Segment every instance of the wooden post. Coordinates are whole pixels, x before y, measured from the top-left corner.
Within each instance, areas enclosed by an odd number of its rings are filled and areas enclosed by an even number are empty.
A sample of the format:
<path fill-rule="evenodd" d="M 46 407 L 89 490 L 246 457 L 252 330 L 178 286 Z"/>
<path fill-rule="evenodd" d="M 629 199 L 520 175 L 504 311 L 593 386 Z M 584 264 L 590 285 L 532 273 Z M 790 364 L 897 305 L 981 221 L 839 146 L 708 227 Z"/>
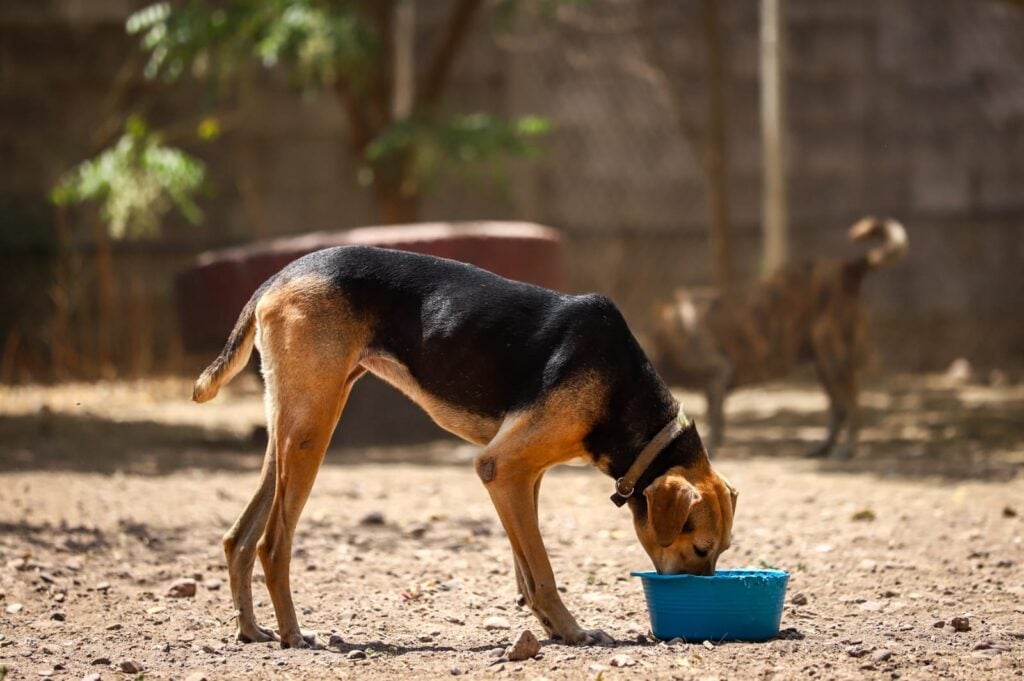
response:
<path fill-rule="evenodd" d="M 788 226 L 786 169 L 785 98 L 785 59 L 784 0 L 761 0 L 761 28 L 760 35 L 761 57 L 761 101 L 763 148 L 763 188 L 764 272 L 770 273 L 783 264 L 788 256 Z"/>
<path fill-rule="evenodd" d="M 732 289 L 734 282 L 730 229 L 727 166 L 725 90 L 726 84 L 720 25 L 720 0 L 702 0 L 701 9 L 706 55 L 705 85 L 707 100 L 705 141 L 703 151 L 703 156 L 706 179 L 706 193 L 715 284 L 719 291 L 726 293 Z"/>

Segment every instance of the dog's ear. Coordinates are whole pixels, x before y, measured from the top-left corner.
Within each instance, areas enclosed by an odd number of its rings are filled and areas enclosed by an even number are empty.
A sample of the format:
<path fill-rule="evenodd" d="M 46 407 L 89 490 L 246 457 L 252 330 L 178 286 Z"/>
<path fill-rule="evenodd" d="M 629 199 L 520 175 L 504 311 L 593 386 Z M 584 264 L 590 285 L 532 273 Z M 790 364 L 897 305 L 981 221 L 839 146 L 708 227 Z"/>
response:
<path fill-rule="evenodd" d="M 648 505 L 648 522 L 652 525 L 657 543 L 663 547 L 669 547 L 680 533 L 693 508 L 701 499 L 700 493 L 681 475 L 666 474 L 659 477 L 644 490 Z"/>

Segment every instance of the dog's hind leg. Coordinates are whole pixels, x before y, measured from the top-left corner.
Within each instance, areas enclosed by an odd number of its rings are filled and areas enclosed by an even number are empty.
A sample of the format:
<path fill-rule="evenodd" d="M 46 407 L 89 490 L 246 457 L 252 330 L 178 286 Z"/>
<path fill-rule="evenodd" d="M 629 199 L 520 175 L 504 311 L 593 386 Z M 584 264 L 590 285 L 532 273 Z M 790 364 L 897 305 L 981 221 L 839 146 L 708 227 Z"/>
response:
<path fill-rule="evenodd" d="M 273 439 L 276 482 L 264 533 L 257 546 L 277 620 L 281 647 L 306 647 L 316 644 L 315 638 L 305 639 L 299 627 L 292 599 L 289 576 L 294 530 L 311 490 L 337 422 L 354 382 L 364 371 L 357 363 L 369 332 L 349 312 L 343 300 L 319 279 L 292 281 L 266 294 L 258 306 L 261 348 L 268 391 L 268 408 L 273 418 L 269 429 Z"/>
<path fill-rule="evenodd" d="M 244 642 L 259 642 L 272 640 L 276 638 L 272 632 L 259 626 L 256 621 L 253 606 L 251 580 L 257 543 L 264 530 L 267 518 L 274 495 L 276 462 L 273 436 L 271 432 L 257 490 L 240 516 L 222 539 L 227 561 L 229 580 L 238 627 L 237 640 Z"/>

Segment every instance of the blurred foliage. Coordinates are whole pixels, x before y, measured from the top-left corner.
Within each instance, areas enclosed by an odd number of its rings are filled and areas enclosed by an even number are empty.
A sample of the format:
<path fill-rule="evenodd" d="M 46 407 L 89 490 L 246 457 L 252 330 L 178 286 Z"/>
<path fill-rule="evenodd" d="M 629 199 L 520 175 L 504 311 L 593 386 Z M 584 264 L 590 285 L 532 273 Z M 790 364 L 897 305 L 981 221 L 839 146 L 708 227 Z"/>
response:
<path fill-rule="evenodd" d="M 146 76 L 174 81 L 188 75 L 223 85 L 253 60 L 267 68 L 282 67 L 295 85 L 307 91 L 329 90 L 341 85 L 356 99 L 372 99 L 379 68 L 386 66 L 388 36 L 381 35 L 365 0 L 230 0 L 226 2 L 188 0 L 178 5 L 162 2 L 146 7 L 129 17 L 127 31 L 141 36 L 142 47 L 151 55 L 146 67 Z M 414 159 L 408 167 L 417 174 L 416 180 L 427 181 L 437 176 L 447 161 L 460 166 L 476 162 L 495 162 L 503 156 L 536 157 L 538 150 L 534 142 L 549 129 L 547 123 L 533 116 L 510 121 L 483 114 L 445 114 L 420 110 L 407 119 L 383 121 L 365 148 L 360 150 L 365 167 L 359 176 L 369 185 L 379 180 L 386 164 L 405 154 Z M 503 13 L 511 13 L 522 0 L 504 3 Z M 540 5 L 554 7 L 559 0 L 540 0 Z"/>
<path fill-rule="evenodd" d="M 141 45 L 151 56 L 144 70 L 147 77 L 174 81 L 187 74 L 200 78 L 222 79 L 230 76 L 252 59 L 256 59 L 266 67 L 285 66 L 296 81 L 306 86 L 320 86 L 333 83 L 342 75 L 348 78 L 364 73 L 372 62 L 380 58 L 383 48 L 381 38 L 374 32 L 358 2 L 341 0 L 230 0 L 226 2 L 203 0 L 186 0 L 180 3 L 161 2 L 145 7 L 129 17 L 126 26 L 128 33 L 141 35 Z"/>
<path fill-rule="evenodd" d="M 161 219 L 173 206 L 190 222 L 197 223 L 201 218 L 201 211 L 192 198 L 204 182 L 205 170 L 203 163 L 180 150 L 161 145 L 160 135 L 152 132 L 139 117 L 128 118 L 123 133 L 113 146 L 71 170 L 52 191 L 51 198 L 58 206 L 95 200 L 101 203 L 101 215 L 113 238 L 152 236 L 158 232 Z"/>
<path fill-rule="evenodd" d="M 432 101 L 415 100 L 409 117 L 394 119 L 390 113 L 391 42 L 386 16 L 397 0 L 182 0 L 149 4 L 126 20 L 127 33 L 138 36 L 148 59 L 144 68 L 145 77 L 171 83 L 190 77 L 212 85 L 215 95 L 224 93 L 250 75 L 252 65 L 283 71 L 294 85 L 308 93 L 327 92 L 340 97 L 349 115 L 357 117 L 364 129 L 352 148 L 362 166 L 357 177 L 362 185 L 399 188 L 406 194 L 428 185 L 448 167 L 463 169 L 478 163 L 490 167 L 492 180 L 501 181 L 506 157 L 537 157 L 537 142 L 550 128 L 545 120 L 530 116 L 509 120 L 486 114 L 445 113 Z M 102 202 L 102 216 L 114 238 L 155 234 L 163 216 L 173 207 L 194 223 L 202 217 L 193 197 L 204 177 L 203 164 L 179 150 L 167 146 L 138 119 L 131 119 L 119 141 L 70 173 L 52 193 L 58 204 L 94 200 Z M 582 2 L 587 0 L 502 0 L 497 17 L 509 17 L 522 6 L 534 4 L 543 12 L 553 12 L 559 2 Z M 194 131 L 199 140 L 213 140 L 222 133 L 218 114 L 204 116 Z"/>
<path fill-rule="evenodd" d="M 436 177 L 447 164 L 461 170 L 482 163 L 490 163 L 494 171 L 493 180 L 501 179 L 502 162 L 507 156 L 534 158 L 541 152 L 534 140 L 550 131 L 550 125 L 546 119 L 534 116 L 527 116 L 511 121 L 484 114 L 454 115 L 437 124 L 427 119 L 416 117 L 394 123 L 381 133 L 367 149 L 366 158 L 372 168 L 412 152 L 417 176 L 428 181 Z"/>

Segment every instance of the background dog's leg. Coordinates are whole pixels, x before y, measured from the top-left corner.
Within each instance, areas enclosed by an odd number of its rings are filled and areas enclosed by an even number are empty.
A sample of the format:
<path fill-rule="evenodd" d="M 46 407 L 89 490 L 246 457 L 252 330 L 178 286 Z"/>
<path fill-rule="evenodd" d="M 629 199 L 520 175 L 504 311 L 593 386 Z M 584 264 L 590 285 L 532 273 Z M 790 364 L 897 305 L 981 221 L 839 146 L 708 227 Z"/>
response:
<path fill-rule="evenodd" d="M 816 355 L 815 362 L 817 373 L 828 398 L 829 404 L 829 421 L 828 432 L 825 440 L 812 447 L 806 454 L 811 457 L 820 457 L 828 455 L 834 447 L 845 418 L 843 405 L 838 395 L 833 369 L 829 364 L 829 359 Z"/>
<path fill-rule="evenodd" d="M 238 624 L 237 639 L 243 642 L 261 642 L 276 639 L 272 632 L 259 626 L 256 621 L 253 608 L 251 579 L 255 558 L 257 543 L 264 530 L 275 491 L 276 462 L 273 437 L 271 433 L 264 459 L 260 479 L 256 492 L 234 524 L 222 539 L 227 561 L 230 587 Z"/>
<path fill-rule="evenodd" d="M 840 369 L 836 387 L 837 391 L 837 396 L 842 405 L 842 410 L 845 416 L 845 432 L 839 444 L 832 452 L 833 457 L 839 459 L 849 459 L 855 454 L 858 440 L 860 423 L 860 411 L 858 401 L 858 389 L 855 370 L 848 361 L 843 361 L 840 365 Z"/>
<path fill-rule="evenodd" d="M 732 371 L 724 360 L 715 364 L 715 373 L 708 383 L 705 392 L 710 434 L 708 440 L 709 451 L 715 452 L 724 440 L 725 432 L 724 404 Z"/>

